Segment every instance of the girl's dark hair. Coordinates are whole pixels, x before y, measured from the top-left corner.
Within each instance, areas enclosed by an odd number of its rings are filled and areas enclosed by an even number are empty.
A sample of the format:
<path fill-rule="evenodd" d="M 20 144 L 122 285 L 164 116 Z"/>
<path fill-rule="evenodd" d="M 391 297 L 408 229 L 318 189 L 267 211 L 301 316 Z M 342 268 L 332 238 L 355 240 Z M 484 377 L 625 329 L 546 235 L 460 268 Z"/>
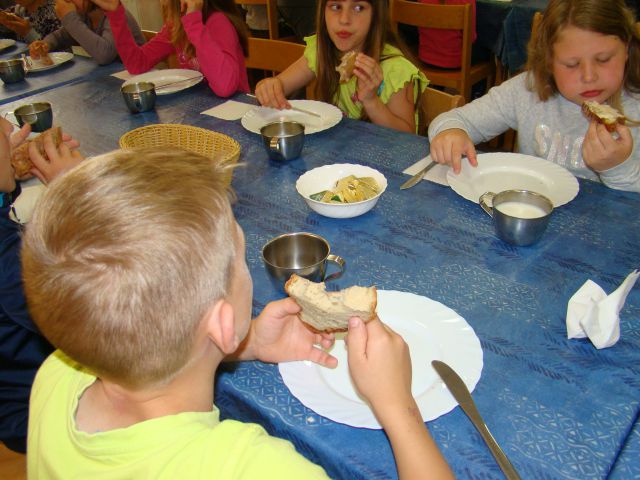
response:
<path fill-rule="evenodd" d="M 317 45 L 316 80 L 314 94 L 316 99 L 329 103 L 333 103 L 339 84 L 339 77 L 335 69 L 340 63 L 341 53 L 334 45 L 329 36 L 326 26 L 325 13 L 327 0 L 321 0 L 317 2 L 316 21 Z M 363 52 L 380 63 L 383 59 L 381 55 L 385 44 L 390 44 L 399 48 L 411 62 L 413 56 L 392 30 L 390 21 L 388 0 L 365 0 L 372 5 L 372 16 L 371 25 L 364 44 Z"/>
<path fill-rule="evenodd" d="M 625 4 L 624 0 L 551 0 L 546 9 L 536 35 L 529 43 L 527 68 L 528 72 L 530 89 L 538 94 L 540 100 L 545 101 L 558 92 L 552 71 L 553 55 L 553 47 L 561 31 L 568 26 L 602 34 L 615 36 L 628 46 L 628 58 L 625 68 L 623 88 L 632 93 L 640 93 L 640 38 L 633 12 Z M 616 108 L 621 108 L 619 91 L 609 102 Z"/>
<path fill-rule="evenodd" d="M 203 6 L 202 12 L 203 22 L 206 22 L 210 15 L 215 12 L 220 12 L 224 14 L 233 25 L 236 31 L 245 57 L 248 53 L 248 40 L 249 32 L 245 22 L 234 0 L 205 0 Z M 175 45 L 184 45 L 184 50 L 187 55 L 191 57 L 195 56 L 195 48 L 189 41 L 180 19 L 181 16 L 179 0 L 171 0 L 170 4 L 163 8 L 163 17 L 165 22 L 171 25 L 171 42 Z"/>

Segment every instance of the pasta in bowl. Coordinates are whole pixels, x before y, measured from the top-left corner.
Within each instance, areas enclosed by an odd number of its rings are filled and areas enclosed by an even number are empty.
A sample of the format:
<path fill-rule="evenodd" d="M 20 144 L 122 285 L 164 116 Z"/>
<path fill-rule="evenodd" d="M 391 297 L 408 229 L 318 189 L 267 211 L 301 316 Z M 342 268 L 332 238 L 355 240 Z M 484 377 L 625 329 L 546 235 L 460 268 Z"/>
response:
<path fill-rule="evenodd" d="M 332 164 L 313 169 L 300 176 L 296 183 L 296 188 L 310 208 L 321 215 L 333 218 L 351 218 L 364 214 L 374 207 L 387 186 L 387 181 L 385 176 L 377 170 L 366 166 L 354 164 Z"/>

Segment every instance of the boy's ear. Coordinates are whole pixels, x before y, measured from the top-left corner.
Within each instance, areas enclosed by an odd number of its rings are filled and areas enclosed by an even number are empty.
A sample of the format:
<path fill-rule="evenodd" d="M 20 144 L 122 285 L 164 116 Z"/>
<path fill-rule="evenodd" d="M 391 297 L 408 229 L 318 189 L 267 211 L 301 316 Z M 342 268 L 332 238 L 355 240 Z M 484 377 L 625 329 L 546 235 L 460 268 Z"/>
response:
<path fill-rule="evenodd" d="M 208 335 L 211 339 L 226 356 L 236 351 L 239 345 L 239 341 L 235 327 L 235 313 L 232 305 L 224 299 L 217 302 L 207 313 L 206 323 Z"/>

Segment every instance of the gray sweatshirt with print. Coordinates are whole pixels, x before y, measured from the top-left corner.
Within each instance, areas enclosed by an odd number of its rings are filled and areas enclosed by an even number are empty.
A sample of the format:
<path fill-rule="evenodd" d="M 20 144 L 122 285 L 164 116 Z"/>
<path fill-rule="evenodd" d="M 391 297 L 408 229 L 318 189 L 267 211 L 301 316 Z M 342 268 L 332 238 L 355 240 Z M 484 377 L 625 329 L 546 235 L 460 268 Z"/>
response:
<path fill-rule="evenodd" d="M 70 12 L 62 18 L 62 27 L 48 35 L 43 39 L 49 46 L 51 51 L 67 49 L 75 45 L 80 45 L 93 57 L 98 64 L 103 65 L 113 62 L 118 55 L 112 31 L 106 16 L 102 18 L 96 29 L 92 29 L 90 20 L 75 12 Z M 126 11 L 127 22 L 137 44 L 141 46 L 144 42 L 144 37 L 137 22 L 130 13 Z"/>
<path fill-rule="evenodd" d="M 435 118 L 429 126 L 429 137 L 430 141 L 443 130 L 457 128 L 466 131 L 475 144 L 489 140 L 511 128 L 518 131 L 518 148 L 521 153 L 545 158 L 569 170 L 576 176 L 600 182 L 615 189 L 640 192 L 640 132 L 638 128 L 631 128 L 634 145 L 630 157 L 621 164 L 602 172 L 595 172 L 587 167 L 582 158 L 582 145 L 589 123 L 582 113 L 580 107 L 558 94 L 544 102 L 540 101 L 536 93 L 527 89 L 527 74 L 523 73 L 493 88 L 484 96 L 464 106 L 442 114 Z M 621 98 L 625 115 L 632 120 L 640 120 L 640 99 L 625 92 Z"/>

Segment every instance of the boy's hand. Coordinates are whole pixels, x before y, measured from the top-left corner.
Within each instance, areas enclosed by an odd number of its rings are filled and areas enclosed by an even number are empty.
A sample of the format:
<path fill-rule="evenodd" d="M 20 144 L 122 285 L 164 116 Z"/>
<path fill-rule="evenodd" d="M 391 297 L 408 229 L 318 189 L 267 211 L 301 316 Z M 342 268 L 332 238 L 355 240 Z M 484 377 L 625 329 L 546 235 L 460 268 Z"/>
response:
<path fill-rule="evenodd" d="M 357 96 L 360 102 L 364 103 L 377 97 L 378 90 L 383 80 L 383 73 L 379 64 L 372 58 L 363 53 L 358 53 L 356 57 L 355 66 L 353 72 L 357 79 Z"/>
<path fill-rule="evenodd" d="M 255 359 L 267 362 L 274 363 L 298 360 L 310 360 L 318 364 L 331 368 L 335 368 L 337 364 L 337 359 L 325 351 L 333 345 L 334 339 L 333 334 L 318 334 L 311 331 L 301 322 L 297 315 L 300 309 L 296 302 L 289 297 L 281 300 L 269 303 L 258 317 L 251 322 L 249 333 L 236 352 L 228 360 L 243 360 Z"/>
<path fill-rule="evenodd" d="M 118 7 L 120 3 L 120 0 L 89 0 L 101 8 L 106 11 L 115 11 Z"/>
<path fill-rule="evenodd" d="M 377 317 L 365 324 L 360 318 L 354 317 L 349 320 L 349 329 L 347 339 L 347 352 L 350 372 L 354 383 L 359 392 L 368 400 L 381 423 L 385 417 L 384 412 L 401 409 L 406 405 L 415 405 L 411 390 L 412 372 L 410 356 L 408 347 L 403 338 L 381 322 Z"/>
<path fill-rule="evenodd" d="M 282 82 L 276 77 L 271 77 L 261 80 L 257 85 L 255 91 L 255 95 L 262 106 L 270 107 L 280 109 L 287 109 L 291 107 L 285 96 Z"/>
<path fill-rule="evenodd" d="M 617 139 L 603 126 L 595 121 L 591 121 L 583 142 L 582 151 L 583 159 L 586 165 L 594 171 L 599 172 L 612 168 L 622 163 L 629 158 L 633 149 L 633 139 L 628 127 L 618 124 L 616 127 Z"/>
<path fill-rule="evenodd" d="M 34 167 L 31 172 L 40 179 L 43 183 L 47 184 L 61 174 L 71 169 L 81 162 L 84 158 L 76 149 L 79 143 L 68 135 L 63 134 L 63 142 L 57 148 L 49 133 L 46 133 L 43 140 L 44 149 L 48 158 L 41 155 L 33 142 L 29 147 L 29 157 L 33 163 Z"/>
<path fill-rule="evenodd" d="M 454 128 L 445 130 L 439 133 L 432 141 L 430 147 L 431 158 L 438 163 L 443 164 L 450 165 L 456 174 L 460 173 L 461 167 L 462 156 L 466 156 L 471 166 L 477 166 L 476 150 L 471 139 L 464 130 Z"/>

